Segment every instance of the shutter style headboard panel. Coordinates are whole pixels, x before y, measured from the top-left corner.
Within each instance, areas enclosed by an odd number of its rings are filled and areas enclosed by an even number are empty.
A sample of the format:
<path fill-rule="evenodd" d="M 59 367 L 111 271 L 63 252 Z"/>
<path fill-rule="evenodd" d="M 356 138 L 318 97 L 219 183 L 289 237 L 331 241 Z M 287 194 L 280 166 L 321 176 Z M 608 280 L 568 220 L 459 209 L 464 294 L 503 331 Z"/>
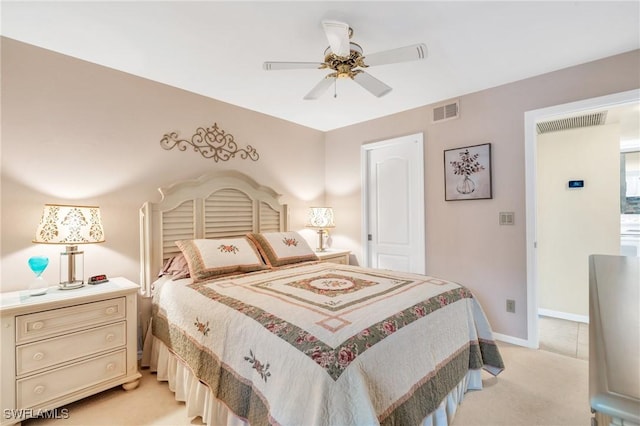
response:
<path fill-rule="evenodd" d="M 287 207 L 278 201 L 280 195 L 271 189 L 260 185 L 251 178 L 239 172 L 226 171 L 210 173 L 193 180 L 183 181 L 165 188 L 159 188 L 162 198 L 159 203 L 145 202 L 140 211 L 141 285 L 145 295 L 150 295 L 151 285 L 156 278 L 165 260 L 180 252 L 174 242 L 185 239 L 206 238 L 218 238 L 244 236 L 248 232 L 288 231 L 288 214 Z"/>
<path fill-rule="evenodd" d="M 260 208 L 259 212 L 260 218 L 260 232 L 269 232 L 278 231 L 280 228 L 280 212 L 272 208 L 269 204 L 260 201 Z"/>
<path fill-rule="evenodd" d="M 194 200 L 190 200 L 184 202 L 175 208 L 162 213 L 162 247 L 163 257 L 168 258 L 174 255 L 180 251 L 174 241 L 185 239 L 193 239 L 196 234 L 195 229 L 194 217 L 195 209 L 195 204 Z"/>
<path fill-rule="evenodd" d="M 212 194 L 205 200 L 204 209 L 204 238 L 217 238 L 233 236 L 242 236 L 254 229 L 254 201 L 246 194 L 240 190 L 227 188 L 217 191 Z"/>

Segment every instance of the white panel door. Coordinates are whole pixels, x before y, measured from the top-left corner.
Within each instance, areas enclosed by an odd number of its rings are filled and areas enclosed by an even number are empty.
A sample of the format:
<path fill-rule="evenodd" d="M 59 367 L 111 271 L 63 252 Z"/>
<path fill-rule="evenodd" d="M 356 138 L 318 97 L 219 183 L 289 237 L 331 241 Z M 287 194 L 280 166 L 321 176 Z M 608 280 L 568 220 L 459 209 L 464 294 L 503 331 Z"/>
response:
<path fill-rule="evenodd" d="M 365 246 L 365 259 L 369 267 L 409 272 L 425 273 L 424 191 L 423 148 L 423 134 L 416 134 L 363 146 L 363 157 L 365 164 L 364 200 L 366 241 Z"/>

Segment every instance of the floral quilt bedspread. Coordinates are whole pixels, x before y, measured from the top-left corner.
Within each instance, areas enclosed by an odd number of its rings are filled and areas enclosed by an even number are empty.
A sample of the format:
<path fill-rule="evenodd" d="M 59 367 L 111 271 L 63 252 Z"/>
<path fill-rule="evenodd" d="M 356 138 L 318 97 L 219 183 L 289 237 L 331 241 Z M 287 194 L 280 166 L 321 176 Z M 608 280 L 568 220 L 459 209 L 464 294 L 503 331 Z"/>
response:
<path fill-rule="evenodd" d="M 311 263 L 291 268 L 247 274 L 200 283 L 166 281 L 155 290 L 153 333 L 190 366 L 194 372 L 231 411 L 255 425 L 330 425 L 419 424 L 446 396 L 471 369 L 485 368 L 496 375 L 504 366 L 481 307 L 468 289 L 455 283 L 427 276 L 328 263 Z"/>

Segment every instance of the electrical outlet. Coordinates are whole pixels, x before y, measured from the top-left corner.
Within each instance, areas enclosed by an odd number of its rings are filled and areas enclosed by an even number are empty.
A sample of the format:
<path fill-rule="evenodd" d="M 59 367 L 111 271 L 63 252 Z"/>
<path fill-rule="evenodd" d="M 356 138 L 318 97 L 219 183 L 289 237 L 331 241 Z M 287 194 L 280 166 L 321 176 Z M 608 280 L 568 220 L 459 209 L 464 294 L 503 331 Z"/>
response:
<path fill-rule="evenodd" d="M 510 313 L 515 313 L 515 301 L 516 300 L 508 299 L 506 301 L 506 311 Z"/>

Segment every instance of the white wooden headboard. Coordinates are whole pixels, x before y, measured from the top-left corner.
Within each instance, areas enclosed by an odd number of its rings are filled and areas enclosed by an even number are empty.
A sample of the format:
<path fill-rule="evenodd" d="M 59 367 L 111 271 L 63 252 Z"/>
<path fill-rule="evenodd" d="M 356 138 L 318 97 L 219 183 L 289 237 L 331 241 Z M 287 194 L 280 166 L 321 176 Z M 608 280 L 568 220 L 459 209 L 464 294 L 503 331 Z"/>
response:
<path fill-rule="evenodd" d="M 196 179 L 183 181 L 164 188 L 159 188 L 162 198 L 159 203 L 145 202 L 140 211 L 141 284 L 145 295 L 150 295 L 151 285 L 160 271 L 165 260 L 180 252 L 174 241 L 186 239 L 205 238 L 217 238 L 243 236 L 249 232 L 288 231 L 288 215 L 287 206 L 278 201 L 280 195 L 270 188 L 260 185 L 251 178 L 239 172 L 231 171 L 207 173 Z"/>

